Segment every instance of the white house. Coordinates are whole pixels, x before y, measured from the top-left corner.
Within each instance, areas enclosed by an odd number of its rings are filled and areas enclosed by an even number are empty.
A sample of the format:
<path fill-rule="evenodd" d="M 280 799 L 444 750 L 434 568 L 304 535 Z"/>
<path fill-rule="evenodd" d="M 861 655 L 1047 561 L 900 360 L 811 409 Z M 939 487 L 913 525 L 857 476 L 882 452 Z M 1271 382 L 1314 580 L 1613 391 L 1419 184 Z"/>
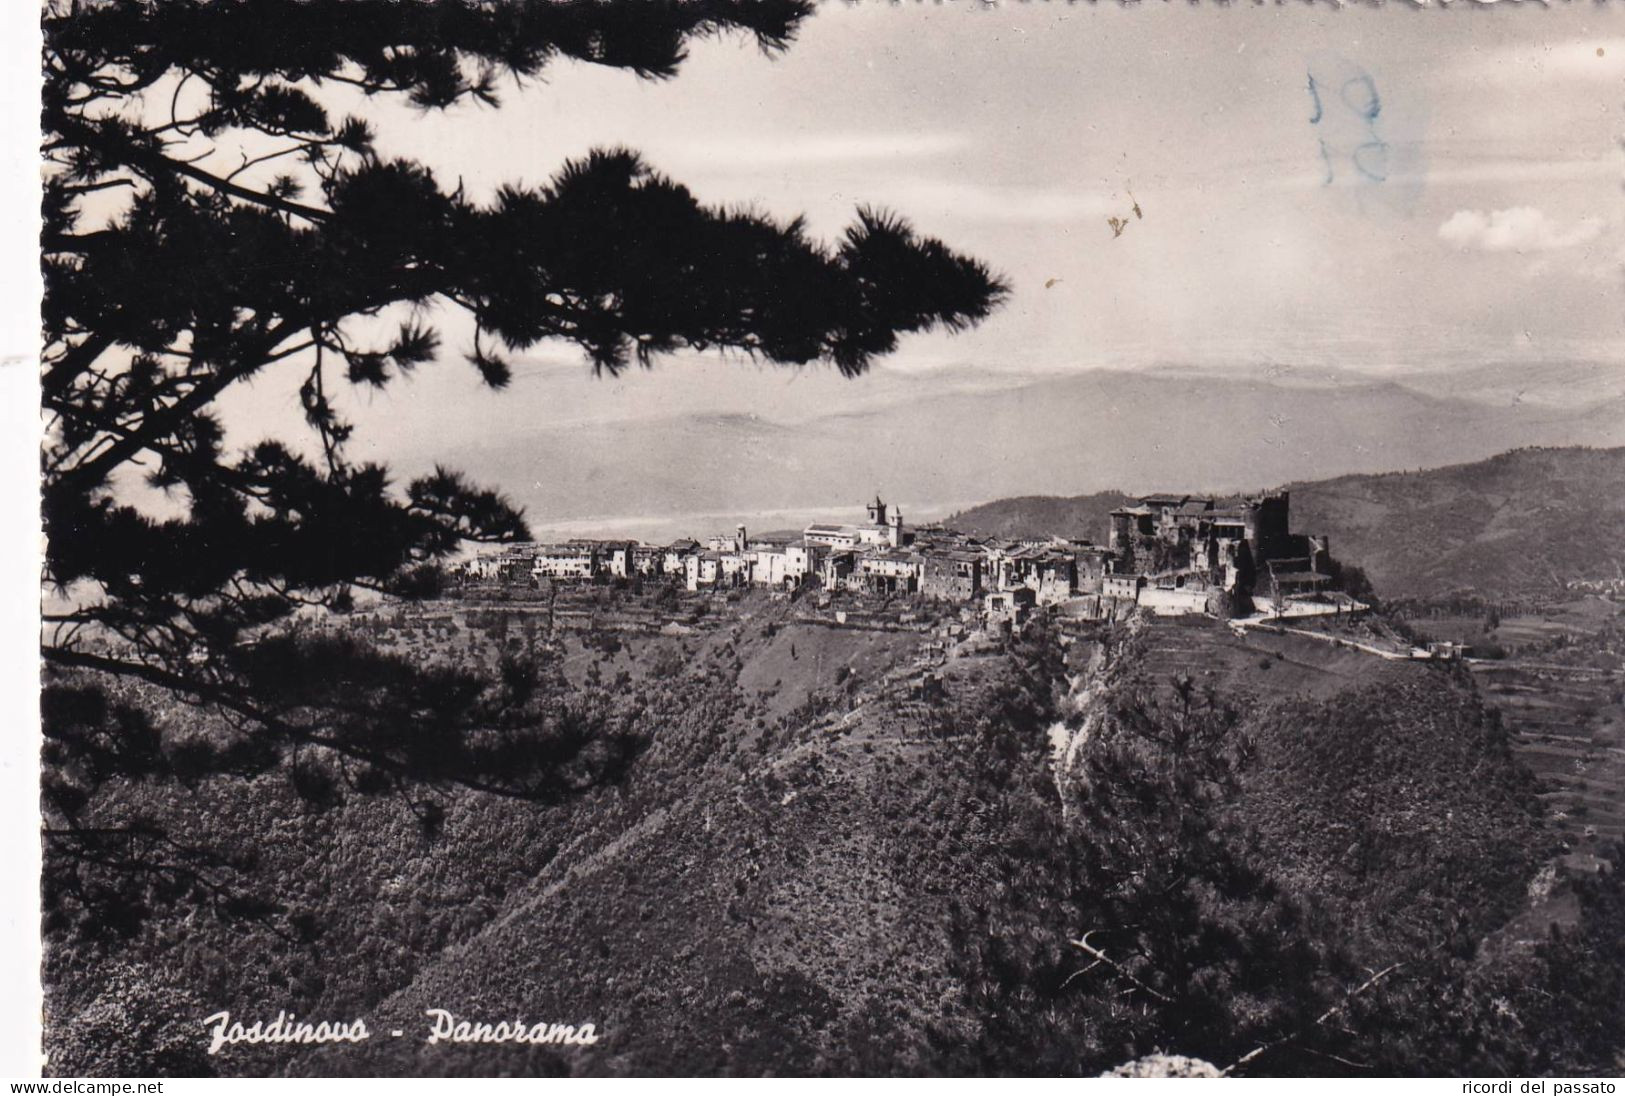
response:
<path fill-rule="evenodd" d="M 758 585 L 785 586 L 789 577 L 789 554 L 783 546 L 762 545 L 753 548 L 747 554 L 750 566 L 750 581 Z"/>
<path fill-rule="evenodd" d="M 1102 576 L 1102 596 L 1137 601 L 1141 590 L 1145 584 L 1145 576 L 1131 573 L 1116 573 Z"/>
<path fill-rule="evenodd" d="M 860 556 L 858 563 L 858 573 L 865 588 L 879 592 L 892 593 L 911 593 L 919 590 L 919 582 L 923 572 L 923 558 L 911 552 L 894 551 L 874 552 Z"/>
<path fill-rule="evenodd" d="M 798 585 L 805 582 L 808 577 L 818 572 L 820 553 L 819 548 L 802 540 L 787 545 L 785 549 L 786 561 L 786 578 Z"/>
<path fill-rule="evenodd" d="M 599 564 L 599 553 L 596 545 L 579 542 L 573 542 L 560 545 L 539 546 L 534 557 L 531 572 L 534 578 L 563 579 L 591 579 L 597 572 Z"/>
<path fill-rule="evenodd" d="M 721 575 L 721 564 L 723 553 L 708 550 L 689 554 L 683 557 L 683 570 L 687 590 L 696 591 L 703 586 L 715 586 Z"/>
<path fill-rule="evenodd" d="M 857 526 L 815 523 L 807 526 L 803 534 L 805 541 L 809 544 L 835 549 L 849 550 L 857 547 L 861 542 Z"/>
<path fill-rule="evenodd" d="M 629 578 L 637 572 L 636 545 L 632 542 L 617 542 L 606 544 L 606 554 L 608 571 L 614 578 Z"/>
<path fill-rule="evenodd" d="M 684 539 L 675 542 L 666 548 L 662 554 L 660 573 L 671 575 L 685 574 L 685 560 L 699 551 L 699 545 L 691 539 Z"/>

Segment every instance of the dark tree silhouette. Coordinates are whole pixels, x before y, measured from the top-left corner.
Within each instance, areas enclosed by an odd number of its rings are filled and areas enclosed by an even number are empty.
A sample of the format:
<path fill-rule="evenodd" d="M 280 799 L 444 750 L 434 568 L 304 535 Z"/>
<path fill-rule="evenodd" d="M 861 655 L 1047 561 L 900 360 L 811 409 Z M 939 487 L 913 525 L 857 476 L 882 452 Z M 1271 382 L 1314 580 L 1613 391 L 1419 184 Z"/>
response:
<path fill-rule="evenodd" d="M 77 812 L 102 781 L 174 775 L 180 763 L 125 702 L 87 697 L 88 681 L 130 680 L 224 712 L 238 737 L 184 760 L 192 771 L 291 771 L 301 792 L 319 799 L 334 777 L 311 776 L 318 758 L 360 791 L 450 781 L 518 796 L 560 796 L 625 761 L 558 697 L 519 739 L 513 713 L 537 708 L 536 684 L 515 668 L 498 681 L 418 669 L 350 644 L 298 640 L 275 629 L 303 605 L 343 610 L 357 588 L 384 589 L 472 541 L 523 538 L 524 517 L 502 497 L 444 470 L 398 488 L 384 467 L 347 458 L 351 427 L 334 408 L 340 386 L 377 386 L 444 357 L 432 309 L 465 309 L 476 325 L 464 356 L 484 383 L 500 389 L 511 375 L 504 355 L 552 338 L 575 342 L 595 371 L 615 372 L 682 348 L 723 348 L 787 366 L 823 362 L 856 377 L 906 333 L 978 323 L 1005 293 L 989 271 L 886 213 L 864 209 L 835 246 L 808 239 L 803 223 L 708 207 L 625 149 L 593 151 L 538 188 L 506 187 L 482 204 L 443 184 L 426 165 L 380 152 L 364 118 L 331 116 L 321 97 L 335 83 L 437 110 L 469 100 L 496 106 L 498 82 L 533 79 L 558 57 L 615 67 L 655 80 L 675 75 L 693 38 L 747 33 L 769 54 L 788 46 L 811 0 L 649 0 L 635 4 L 535 0 L 423 3 L 388 0 L 53 0 L 44 14 L 43 405 L 48 418 L 42 505 L 49 539 L 44 578 L 58 608 L 47 612 L 44 656 L 62 691 L 46 703 L 46 814 L 64 853 L 109 864 L 164 848 L 160 835 L 88 833 Z M 267 438 L 245 452 L 227 452 L 215 403 L 227 390 L 275 369 L 300 370 L 308 439 Z M 129 489 L 142 481 L 168 495 L 170 517 L 133 505 Z M 184 887 L 189 867 L 170 864 L 157 877 Z M 380 322 L 399 325 L 391 339 L 367 341 Z"/>

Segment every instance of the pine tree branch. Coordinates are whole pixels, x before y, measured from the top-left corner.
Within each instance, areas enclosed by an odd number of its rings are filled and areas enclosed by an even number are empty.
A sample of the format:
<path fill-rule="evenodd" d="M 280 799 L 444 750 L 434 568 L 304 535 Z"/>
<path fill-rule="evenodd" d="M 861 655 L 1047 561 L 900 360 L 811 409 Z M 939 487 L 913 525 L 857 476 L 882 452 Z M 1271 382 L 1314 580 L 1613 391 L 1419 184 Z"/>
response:
<path fill-rule="evenodd" d="M 170 432 L 188 415 L 203 408 L 231 384 L 262 367 L 276 345 L 302 326 L 298 321 L 290 318 L 273 325 L 255 341 L 265 349 L 238 355 L 241 364 L 235 367 L 223 367 L 199 383 L 189 392 L 143 420 L 142 425 L 117 441 L 93 459 L 66 472 L 48 487 L 52 490 L 75 492 L 88 491 L 101 484 L 116 467 Z"/>
<path fill-rule="evenodd" d="M 101 330 L 91 334 L 67 351 L 61 359 L 50 368 L 42 379 L 42 387 L 48 395 L 63 391 L 78 376 L 90 367 L 102 353 L 112 346 L 115 341 L 111 335 Z"/>
<path fill-rule="evenodd" d="M 1237 1070 L 1269 1051 L 1303 1036 L 1311 1028 L 1323 1025 L 1334 1016 L 1344 1011 L 1353 1000 L 1376 985 L 1389 974 L 1402 967 L 1404 963 L 1396 963 L 1376 973 L 1365 982 L 1345 995 L 1343 1001 L 1324 1012 L 1311 1024 L 1300 1030 L 1258 1046 L 1221 1071 L 1221 1076 L 1230 1076 Z"/>
<path fill-rule="evenodd" d="M 1172 1004 L 1173 999 L 1148 985 L 1110 957 L 1102 950 L 1088 943 L 1088 937 L 1101 930 L 1089 930 L 1082 939 L 1068 941 L 1074 946 L 1082 950 L 1100 962 L 1110 967 L 1134 986 L 1162 1002 Z"/>
<path fill-rule="evenodd" d="M 149 158 L 142 158 L 150 165 L 157 165 L 206 185 L 217 191 L 316 223 L 324 223 L 330 221 L 333 215 L 330 211 L 304 205 L 231 182 L 186 162 L 159 155 L 154 155 Z"/>

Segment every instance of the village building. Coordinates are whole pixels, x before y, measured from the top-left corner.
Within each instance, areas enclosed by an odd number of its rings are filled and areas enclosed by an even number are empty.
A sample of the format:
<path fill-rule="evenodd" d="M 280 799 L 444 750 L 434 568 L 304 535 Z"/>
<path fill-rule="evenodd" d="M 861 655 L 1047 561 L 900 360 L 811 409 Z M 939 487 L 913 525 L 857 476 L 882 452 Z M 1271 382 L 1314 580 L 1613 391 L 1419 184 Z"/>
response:
<path fill-rule="evenodd" d="M 661 557 L 662 561 L 661 573 L 676 576 L 685 575 L 685 560 L 701 549 L 695 540 L 685 538 L 674 542 L 663 550 Z"/>
<path fill-rule="evenodd" d="M 1157 576 L 1182 575 L 1185 579 L 1171 587 L 1153 584 L 1156 589 L 1185 589 L 1195 581 L 1225 593 L 1224 605 L 1242 610 L 1255 593 L 1268 597 L 1291 596 L 1331 583 L 1328 545 L 1325 539 L 1290 532 L 1290 494 L 1283 491 L 1230 500 L 1172 495 L 1146 496 L 1110 512 L 1108 545 L 1111 570 Z M 1307 566 L 1287 566 L 1290 560 L 1307 560 Z M 1300 576 L 1278 581 L 1275 574 Z M 1181 599 L 1194 602 L 1194 595 L 1184 594 Z"/>
<path fill-rule="evenodd" d="M 805 584 L 815 568 L 815 550 L 809 548 L 803 540 L 783 535 L 772 535 L 753 540 L 745 554 L 749 567 L 749 580 L 752 584 L 788 589 L 795 589 Z"/>
<path fill-rule="evenodd" d="M 1051 543 L 1027 543 L 1000 553 L 996 561 L 997 586 L 1002 589 L 1024 587 L 1034 590 L 1039 605 L 1057 604 L 1072 596 L 1076 589 L 1076 561 L 1072 554 Z"/>
<path fill-rule="evenodd" d="M 1030 616 L 1036 602 L 1036 593 L 1026 586 L 1011 589 L 991 592 L 985 595 L 983 605 L 983 617 L 991 627 L 1018 627 Z"/>
<path fill-rule="evenodd" d="M 750 580 L 753 584 L 780 587 L 791 585 L 788 575 L 789 565 L 789 557 L 785 548 L 777 545 L 759 545 L 753 547 L 747 555 Z"/>
<path fill-rule="evenodd" d="M 837 550 L 850 550 L 856 548 L 860 543 L 857 526 L 819 523 L 814 523 L 807 526 L 804 531 L 804 539 L 810 544 Z"/>
<path fill-rule="evenodd" d="M 635 559 L 637 547 L 636 542 L 626 541 L 604 542 L 601 557 L 604 561 L 608 573 L 611 577 L 625 579 L 636 575 L 636 564 Z"/>
<path fill-rule="evenodd" d="M 515 545 L 474 557 L 465 565 L 465 576 L 476 582 L 510 584 L 530 582 L 533 554 L 532 546 L 526 545 Z"/>
<path fill-rule="evenodd" d="M 715 586 L 721 581 L 724 553 L 712 550 L 702 550 L 683 556 L 683 570 L 686 588 L 691 591 L 696 591 L 701 588 Z"/>
<path fill-rule="evenodd" d="M 730 551 L 742 553 L 748 546 L 746 525 L 742 523 L 736 526 L 733 534 L 719 534 L 711 536 L 708 540 L 707 546 L 708 550 L 724 552 Z"/>
<path fill-rule="evenodd" d="M 864 592 L 890 595 L 911 594 L 918 591 L 923 562 L 921 555 L 907 551 L 892 550 L 865 554 L 859 557 L 857 575 Z"/>
<path fill-rule="evenodd" d="M 848 550 L 832 550 L 822 554 L 818 567 L 818 574 L 821 586 L 827 590 L 844 589 L 856 566 L 856 553 Z"/>
<path fill-rule="evenodd" d="M 725 551 L 718 553 L 719 573 L 719 581 L 727 585 L 739 585 L 749 582 L 751 577 L 751 559 L 746 553 L 739 551 Z"/>
<path fill-rule="evenodd" d="M 663 559 L 663 550 L 653 546 L 638 544 L 633 546 L 633 571 L 636 575 L 646 577 L 656 576 L 662 573 Z"/>
<path fill-rule="evenodd" d="M 1137 601 L 1140 607 L 1157 615 L 1178 615 L 1206 612 L 1221 605 L 1225 591 L 1220 587 L 1211 583 L 1202 571 L 1193 570 L 1185 572 L 1169 572 L 1147 578 L 1140 588 Z"/>
<path fill-rule="evenodd" d="M 905 529 L 901 510 L 894 506 L 890 507 L 877 495 L 874 501 L 867 506 L 869 522 L 867 526 L 860 528 L 860 537 L 863 543 L 896 548 L 904 546 L 912 542 L 914 536 Z"/>
<path fill-rule="evenodd" d="M 1085 541 L 1061 541 L 1064 548 L 1073 557 L 1075 572 L 1075 591 L 1079 593 L 1101 594 L 1103 577 L 1112 570 L 1114 558 L 1110 548 Z"/>
<path fill-rule="evenodd" d="M 808 543 L 836 549 L 852 549 L 862 547 L 901 547 L 912 543 L 914 534 L 905 528 L 900 510 L 887 504 L 878 497 L 868 505 L 868 523 L 864 525 L 813 523 L 804 528 L 803 536 Z"/>
<path fill-rule="evenodd" d="M 1422 657 L 1445 661 L 1459 661 L 1466 656 L 1468 649 L 1467 645 L 1454 641 L 1428 641 L 1423 648 L 1413 649 L 1413 657 Z"/>
<path fill-rule="evenodd" d="M 1332 589 L 1335 584 L 1334 576 L 1317 571 L 1313 557 L 1266 561 L 1263 579 L 1255 595 L 1255 601 L 1262 601 L 1279 613 L 1293 598 L 1312 598 Z"/>
<path fill-rule="evenodd" d="M 1132 573 L 1113 573 L 1103 576 L 1101 594 L 1105 597 L 1137 602 L 1140 591 L 1145 584 L 1145 576 Z"/>
<path fill-rule="evenodd" d="M 538 546 L 532 561 L 531 574 L 534 579 L 565 580 L 590 580 L 598 573 L 600 562 L 600 547 L 595 542 L 575 540 L 562 544 Z"/>
<path fill-rule="evenodd" d="M 786 580 L 798 586 L 805 584 L 817 574 L 821 557 L 821 550 L 803 539 L 789 543 L 785 548 L 786 564 Z"/>
<path fill-rule="evenodd" d="M 937 550 L 933 547 L 923 551 L 920 581 L 920 594 L 930 598 L 953 601 L 967 601 L 977 596 L 982 590 L 984 557 L 979 551 L 951 548 Z"/>

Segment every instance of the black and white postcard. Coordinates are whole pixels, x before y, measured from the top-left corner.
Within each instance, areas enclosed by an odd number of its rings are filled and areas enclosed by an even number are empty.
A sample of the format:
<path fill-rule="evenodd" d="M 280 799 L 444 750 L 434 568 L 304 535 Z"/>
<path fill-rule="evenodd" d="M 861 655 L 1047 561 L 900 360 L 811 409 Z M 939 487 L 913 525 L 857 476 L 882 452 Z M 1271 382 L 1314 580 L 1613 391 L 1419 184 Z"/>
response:
<path fill-rule="evenodd" d="M 41 613 L 16 661 L 39 716 L 13 722 L 24 843 L 40 858 L 9 873 L 40 905 L 15 946 L 39 939 L 44 1077 L 1477 1077 L 1475 1092 L 1608 1093 L 1625 1064 L 1625 32 L 1615 5 L 695 0 L 46 0 L 39 15 L 40 83 L 11 109 L 39 123 L 38 181 L 10 213 L 38 219 L 37 297 L 20 288 L 24 418 L 42 417 L 15 515 L 44 529 L 38 574 L 10 582 Z"/>

